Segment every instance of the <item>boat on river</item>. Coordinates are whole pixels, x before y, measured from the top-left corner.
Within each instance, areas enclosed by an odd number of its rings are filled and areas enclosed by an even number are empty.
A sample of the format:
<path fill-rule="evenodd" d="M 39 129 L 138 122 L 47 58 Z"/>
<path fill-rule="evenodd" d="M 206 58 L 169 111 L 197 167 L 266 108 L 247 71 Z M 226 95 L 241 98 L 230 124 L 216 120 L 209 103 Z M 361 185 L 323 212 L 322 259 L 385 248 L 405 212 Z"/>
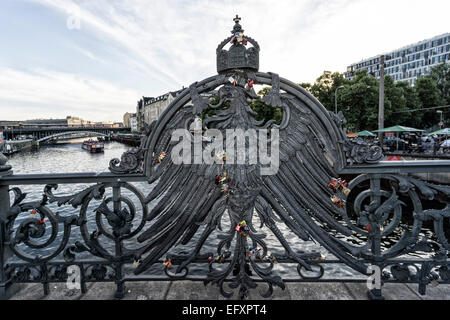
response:
<path fill-rule="evenodd" d="M 92 153 L 97 153 L 104 152 L 104 144 L 100 142 L 91 139 L 84 141 L 82 144 L 82 148 Z"/>

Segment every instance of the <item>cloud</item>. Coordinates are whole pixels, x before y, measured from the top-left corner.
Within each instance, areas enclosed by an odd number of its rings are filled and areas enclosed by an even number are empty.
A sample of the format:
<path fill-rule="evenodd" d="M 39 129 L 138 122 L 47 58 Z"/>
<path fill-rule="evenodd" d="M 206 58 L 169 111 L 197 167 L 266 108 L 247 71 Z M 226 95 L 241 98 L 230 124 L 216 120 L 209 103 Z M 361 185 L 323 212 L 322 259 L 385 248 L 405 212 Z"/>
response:
<path fill-rule="evenodd" d="M 436 10 L 450 7 L 447 0 L 431 0 L 425 7 L 421 1 L 357 0 L 295 0 L 273 1 L 269 0 L 225 1 L 198 0 L 194 1 L 179 0 L 157 1 L 136 0 L 132 1 L 114 0 L 79 1 L 63 0 L 32 0 L 54 9 L 69 17 L 75 5 L 79 7 L 82 30 L 88 33 L 109 45 L 122 47 L 136 63 L 143 65 L 143 72 L 150 74 L 166 88 L 172 90 L 210 75 L 215 71 L 215 49 L 222 39 L 228 36 L 233 23 L 231 19 L 237 13 L 243 17 L 242 24 L 247 33 L 258 41 L 261 47 L 261 69 L 285 74 L 295 81 L 311 81 L 325 69 L 332 68 L 336 71 L 344 71 L 347 66 L 361 58 L 381 54 L 380 50 L 391 50 L 408 43 L 409 39 L 421 40 L 424 33 L 432 36 L 448 30 L 440 29 L 446 24 L 445 10 Z M 152 92 L 152 96 L 164 93 Z"/>
<path fill-rule="evenodd" d="M 98 119 L 108 121 L 122 119 L 123 113 L 130 108 L 133 102 L 138 100 L 139 95 L 135 90 L 119 87 L 104 80 L 81 77 L 75 74 L 58 72 L 42 69 L 36 69 L 30 72 L 19 71 L 6 68 L 0 68 L 0 101 L 1 119 L 24 119 L 44 117 L 64 117 L 68 115 L 78 115 L 88 120 L 94 120 Z M 23 114 L 20 109 L 10 107 L 17 104 L 25 106 L 34 111 Z M 95 118 L 87 119 L 88 115 Z"/>
<path fill-rule="evenodd" d="M 76 45 L 70 45 L 71 48 L 79 52 L 83 55 L 96 62 L 103 63 L 101 64 L 106 64 L 106 61 L 97 57 L 95 54 L 88 50 L 84 48 L 80 47 Z"/>
<path fill-rule="evenodd" d="M 58 11 L 69 18 L 78 11 L 81 22 L 81 30 L 96 37 L 110 46 L 118 46 L 126 50 L 130 57 L 144 66 L 143 72 L 148 73 L 172 90 L 199 80 L 198 76 L 206 77 L 215 71 L 215 49 L 222 39 L 229 36 L 233 23 L 232 19 L 236 13 L 244 17 L 242 23 L 247 32 L 262 44 L 262 67 L 289 69 L 288 60 L 295 61 L 295 54 L 305 45 L 299 40 L 307 37 L 308 33 L 316 28 L 336 12 L 349 5 L 350 0 L 310 0 L 306 1 L 288 0 L 283 1 L 253 0 L 238 2 L 229 0 L 220 2 L 207 0 L 189 1 L 170 0 L 166 1 L 107 1 L 103 0 L 91 1 L 49 0 L 32 0 Z M 164 93 L 151 93 L 156 95 Z"/>
<path fill-rule="evenodd" d="M 68 19 L 72 17 L 74 13 L 79 13 L 80 25 L 80 30 L 89 33 L 93 32 L 92 35 L 98 37 L 100 41 L 105 41 L 105 36 L 109 41 L 104 44 L 119 46 L 127 50 L 130 55 L 139 62 L 144 62 L 145 69 L 141 71 L 151 73 L 157 80 L 170 85 L 181 86 L 182 82 L 179 78 L 167 64 L 165 57 L 165 52 L 161 48 L 167 49 L 163 44 L 162 35 L 158 35 L 158 28 L 151 28 L 151 23 L 147 19 L 143 19 L 137 15 L 138 13 L 131 14 L 136 7 L 127 8 L 123 7 L 117 2 L 106 2 L 102 1 L 94 2 L 82 2 L 79 5 L 73 1 L 53 0 L 36 0 L 37 2 L 61 12 L 66 15 Z M 155 21 L 156 17 L 152 17 L 151 22 Z M 153 37 L 157 40 L 153 42 Z M 162 55 L 157 54 L 161 51 Z"/>
<path fill-rule="evenodd" d="M 233 25 L 232 18 L 238 13 L 242 18 L 242 24 L 246 34 L 257 40 L 261 48 L 260 59 L 260 70 L 275 72 L 295 82 L 312 82 L 325 70 L 345 72 L 347 66 L 353 63 L 441 33 L 448 32 L 448 13 L 450 6 L 449 0 L 430 0 L 424 5 L 422 1 L 414 0 L 282 0 L 249 0 L 245 1 L 181 0 L 153 1 L 142 0 L 27 0 L 53 11 L 60 18 L 52 22 L 66 28 L 66 20 L 79 13 L 80 29 L 71 31 L 83 37 L 69 36 L 66 40 L 79 52 L 93 61 L 103 62 L 99 67 L 111 66 L 107 78 L 101 79 L 101 71 L 97 72 L 96 76 L 81 74 L 76 65 L 57 65 L 47 68 L 55 71 L 43 70 L 27 73 L 10 69 L 17 77 L 26 79 L 26 87 L 11 88 L 12 92 L 26 93 L 26 100 L 20 93 L 13 96 L 0 87 L 2 101 L 24 101 L 31 104 L 44 103 L 46 97 L 64 108 L 78 108 L 70 88 L 73 84 L 80 101 L 86 100 L 79 114 L 88 109 L 105 110 L 105 100 L 109 94 L 122 104 L 121 114 L 135 105 L 136 97 L 144 96 L 157 96 L 201 80 L 216 73 L 215 51 L 219 43 L 229 35 Z M 30 80 L 43 81 L 40 90 L 34 90 Z M 94 88 L 98 85 L 100 89 L 100 97 L 95 97 Z M 122 70 L 129 70 L 125 77 Z M 77 42 L 81 38 L 89 40 Z"/>

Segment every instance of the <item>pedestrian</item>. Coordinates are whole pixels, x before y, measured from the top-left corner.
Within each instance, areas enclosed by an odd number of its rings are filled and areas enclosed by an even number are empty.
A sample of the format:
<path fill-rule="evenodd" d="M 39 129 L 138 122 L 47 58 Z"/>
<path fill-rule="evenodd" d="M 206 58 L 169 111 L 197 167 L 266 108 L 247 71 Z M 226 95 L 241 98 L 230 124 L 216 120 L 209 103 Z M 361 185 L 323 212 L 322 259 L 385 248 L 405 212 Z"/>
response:
<path fill-rule="evenodd" d="M 433 154 L 436 155 L 440 148 L 440 145 L 438 141 L 437 141 L 435 142 L 434 143 Z"/>

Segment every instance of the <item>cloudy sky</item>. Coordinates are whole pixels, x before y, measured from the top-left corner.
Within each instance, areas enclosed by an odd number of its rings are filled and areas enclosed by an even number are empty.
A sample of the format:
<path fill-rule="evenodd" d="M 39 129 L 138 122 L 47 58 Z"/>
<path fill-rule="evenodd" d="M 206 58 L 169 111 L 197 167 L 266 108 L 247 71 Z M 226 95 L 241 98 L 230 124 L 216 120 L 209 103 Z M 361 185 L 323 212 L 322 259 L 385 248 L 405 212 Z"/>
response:
<path fill-rule="evenodd" d="M 215 49 L 222 40 L 230 35 L 233 24 L 232 18 L 237 14 L 242 17 L 241 23 L 246 33 L 260 43 L 260 70 L 275 72 L 295 82 L 312 82 L 325 70 L 344 72 L 351 63 L 450 31 L 450 1 L 446 0 L 291 0 L 167 0 L 0 0 L 0 120 L 20 120 L 38 118 L 62 118 L 70 115 L 98 121 L 121 121 L 124 113 L 134 111 L 138 99 L 143 96 L 157 96 L 216 74 Z"/>

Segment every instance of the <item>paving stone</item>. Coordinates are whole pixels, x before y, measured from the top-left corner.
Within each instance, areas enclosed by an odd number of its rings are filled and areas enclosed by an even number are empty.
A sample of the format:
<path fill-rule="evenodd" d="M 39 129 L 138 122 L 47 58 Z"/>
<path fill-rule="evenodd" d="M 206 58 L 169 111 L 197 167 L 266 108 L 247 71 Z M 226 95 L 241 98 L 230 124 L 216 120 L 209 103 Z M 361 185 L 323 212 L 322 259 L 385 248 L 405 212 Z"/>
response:
<path fill-rule="evenodd" d="M 193 281 L 151 281 L 149 282 L 127 282 L 124 300 L 161 300 L 166 299 L 171 300 L 240 300 L 238 289 L 230 289 L 227 282 L 224 287 L 226 291 L 235 292 L 231 299 L 227 299 L 221 295 L 217 286 L 210 284 L 205 287 L 203 282 Z M 275 286 L 273 295 L 266 299 L 284 300 L 368 300 L 366 283 L 286 283 L 285 291 Z M 66 285 L 61 283 L 51 283 L 50 288 L 50 294 L 45 297 L 42 284 L 23 284 L 20 292 L 12 296 L 10 300 L 112 300 L 116 290 L 115 283 L 87 283 L 87 294 L 81 294 L 80 290 L 68 289 Z M 382 293 L 386 300 L 450 300 L 450 285 L 427 286 L 427 295 L 423 296 L 418 295 L 418 284 L 404 284 L 388 283 L 383 286 Z M 260 291 L 267 291 L 267 284 L 258 283 L 258 288 L 250 290 L 246 300 L 266 300 L 260 295 Z"/>
<path fill-rule="evenodd" d="M 23 284 L 13 283 L 15 284 L 7 285 L 6 290 L 6 297 L 2 298 L 4 299 L 8 299 L 15 295 L 19 292 L 21 291 L 24 286 Z"/>
<path fill-rule="evenodd" d="M 85 294 L 79 299 L 82 300 L 115 300 L 114 296 L 116 289 L 116 285 L 113 283 L 92 283 Z"/>
<path fill-rule="evenodd" d="M 273 287 L 273 293 L 270 297 L 266 298 L 263 298 L 260 293 L 261 292 L 265 293 L 266 292 L 268 287 L 266 284 L 258 283 L 258 287 L 257 288 L 250 291 L 249 300 L 291 300 L 291 294 L 289 288 L 290 283 L 285 283 L 286 286 L 284 290 L 279 287 Z"/>
<path fill-rule="evenodd" d="M 152 281 L 144 282 L 141 281 L 137 282 L 125 282 L 125 295 L 122 300 L 163 300 L 167 292 L 170 282 L 166 281 L 163 282 L 159 281 Z M 94 283 L 87 293 L 82 296 L 80 300 L 113 300 L 115 299 L 114 295 L 117 287 L 114 283 Z"/>
<path fill-rule="evenodd" d="M 218 300 L 227 299 L 220 295 L 219 288 L 215 285 L 209 284 L 206 286 L 200 281 L 173 281 L 170 285 L 166 298 L 168 300 Z"/>
<path fill-rule="evenodd" d="M 288 287 L 290 294 L 292 300 L 354 300 L 353 296 L 349 293 L 348 289 L 341 283 L 289 283 Z"/>
<path fill-rule="evenodd" d="M 13 295 L 10 299 L 11 300 L 40 300 L 45 298 L 43 288 L 44 287 L 40 284 L 22 284 L 22 287 L 20 291 Z"/>
<path fill-rule="evenodd" d="M 279 287 L 275 286 L 273 287 L 273 291 L 272 295 L 266 298 L 261 295 L 261 293 L 265 294 L 268 289 L 268 285 L 260 282 L 256 284 L 259 285 L 254 289 L 249 289 L 248 296 L 244 300 L 291 300 L 291 297 L 288 285 L 287 284 L 284 290 Z M 229 300 L 240 300 L 239 293 L 238 294 L 239 288 L 233 290 L 235 291 L 233 297 Z M 230 291 L 232 290 L 227 288 L 226 290 Z"/>
<path fill-rule="evenodd" d="M 450 285 L 439 285 L 435 287 L 431 286 L 433 285 L 428 285 L 426 288 L 426 295 L 420 295 L 418 289 L 418 284 L 407 284 L 408 287 L 419 295 L 420 298 L 424 300 L 450 300 Z"/>
<path fill-rule="evenodd" d="M 406 284 L 394 283 L 387 283 L 383 285 L 382 289 L 382 293 L 386 300 L 421 300 L 421 298 L 418 294 L 417 291 L 411 291 Z"/>
<path fill-rule="evenodd" d="M 83 296 L 80 290 L 67 288 L 66 283 L 49 283 L 49 293 L 46 297 L 44 294 L 43 284 L 24 284 L 22 290 L 12 297 L 11 296 L 11 300 L 78 300 Z M 87 286 L 88 290 L 90 287 L 90 283 Z"/>
<path fill-rule="evenodd" d="M 160 281 L 144 282 L 140 282 L 128 282 L 125 284 L 126 288 L 126 294 L 123 300 L 163 300 L 167 294 L 170 287 L 170 281 Z"/>
<path fill-rule="evenodd" d="M 348 290 L 351 296 L 356 300 L 369 300 L 369 298 L 367 294 L 368 290 L 366 285 L 362 283 L 344 283 L 344 285 Z"/>
<path fill-rule="evenodd" d="M 233 296 L 231 298 L 227 298 L 221 295 L 219 287 L 215 284 L 208 284 L 205 288 L 203 282 L 191 281 L 173 281 L 170 287 L 167 296 L 167 300 L 240 300 L 239 292 L 239 288 L 233 289 L 229 288 L 227 283 L 224 284 L 224 290 L 228 292 L 233 292 Z M 259 285 L 254 289 L 250 289 L 248 295 L 245 300 L 290 300 L 291 298 L 288 288 L 282 289 L 278 287 L 274 287 L 272 296 L 268 298 L 263 298 L 260 293 L 261 292 L 265 293 L 268 288 L 266 284 L 260 283 L 256 283 Z"/>
<path fill-rule="evenodd" d="M 387 300 L 420 300 L 421 298 L 416 294 L 409 289 L 405 284 L 398 283 L 385 283 L 382 288 L 382 293 L 383 297 Z M 368 289 L 366 283 L 345 283 L 345 285 L 349 290 L 356 300 L 368 300 L 368 294 L 367 296 Z"/>

